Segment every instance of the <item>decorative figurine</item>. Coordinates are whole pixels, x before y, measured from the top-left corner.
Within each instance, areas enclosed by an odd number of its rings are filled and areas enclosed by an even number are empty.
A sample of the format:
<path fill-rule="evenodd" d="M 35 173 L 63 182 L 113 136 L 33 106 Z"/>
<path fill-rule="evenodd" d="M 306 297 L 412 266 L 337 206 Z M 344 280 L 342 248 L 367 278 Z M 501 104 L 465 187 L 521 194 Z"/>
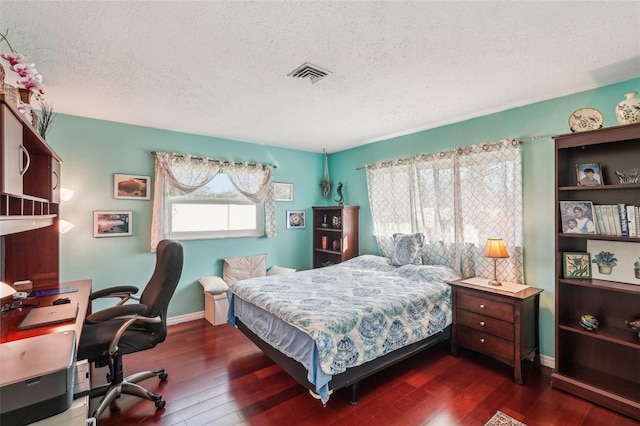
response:
<path fill-rule="evenodd" d="M 640 318 L 632 320 L 629 321 L 625 320 L 625 322 L 629 328 L 633 329 L 638 331 L 638 336 L 640 339 Z"/>
<path fill-rule="evenodd" d="M 580 326 L 589 331 L 594 331 L 597 327 L 598 329 L 599 323 L 597 319 L 594 316 L 586 314 L 588 315 L 582 315 L 579 322 Z"/>
<path fill-rule="evenodd" d="M 337 198 L 333 199 L 340 205 L 343 205 L 344 203 L 344 198 L 342 193 L 342 189 L 343 185 L 342 182 L 339 182 L 337 186 L 336 193 L 337 191 Z"/>

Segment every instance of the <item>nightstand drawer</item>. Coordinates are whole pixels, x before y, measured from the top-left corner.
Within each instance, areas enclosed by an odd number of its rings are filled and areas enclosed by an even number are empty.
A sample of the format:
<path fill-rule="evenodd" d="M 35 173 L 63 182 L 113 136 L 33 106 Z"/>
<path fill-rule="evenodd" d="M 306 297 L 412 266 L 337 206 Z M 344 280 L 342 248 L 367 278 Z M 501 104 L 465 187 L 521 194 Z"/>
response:
<path fill-rule="evenodd" d="M 493 335 L 512 341 L 514 340 L 514 325 L 512 322 L 504 321 L 484 315 L 461 309 L 456 309 L 456 320 L 457 324 L 466 326 Z"/>
<path fill-rule="evenodd" d="M 501 319 L 505 321 L 514 322 L 514 307 L 512 304 L 495 301 L 491 299 L 470 294 L 463 291 L 459 291 L 457 297 L 457 308 L 461 308 L 466 310 Z"/>
<path fill-rule="evenodd" d="M 500 338 L 487 333 L 463 326 L 459 325 L 457 328 L 457 336 L 459 345 L 483 353 L 498 357 L 501 359 L 507 358 L 512 360 L 514 356 L 514 345 L 512 341 Z"/>

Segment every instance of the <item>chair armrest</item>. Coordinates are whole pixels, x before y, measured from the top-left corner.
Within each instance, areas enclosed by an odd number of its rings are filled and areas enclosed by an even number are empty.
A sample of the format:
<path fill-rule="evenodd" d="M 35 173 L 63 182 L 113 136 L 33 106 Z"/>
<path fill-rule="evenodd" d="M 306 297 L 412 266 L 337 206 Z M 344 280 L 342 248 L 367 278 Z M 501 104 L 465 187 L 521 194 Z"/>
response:
<path fill-rule="evenodd" d="M 124 317 L 129 316 L 129 318 L 132 316 L 142 315 L 148 309 L 146 305 L 140 304 L 131 304 L 127 305 L 124 305 L 108 308 L 92 314 L 86 317 L 85 322 L 89 324 L 93 324 L 113 319 L 129 319 Z M 144 317 L 139 318 L 144 320 Z"/>
<path fill-rule="evenodd" d="M 130 299 L 138 300 L 139 302 L 139 297 L 133 295 L 139 291 L 138 287 L 132 286 L 115 286 L 107 288 L 98 290 L 91 293 L 89 297 L 90 301 L 100 298 L 113 297 L 120 298 L 120 300 L 116 306 L 120 306 Z"/>

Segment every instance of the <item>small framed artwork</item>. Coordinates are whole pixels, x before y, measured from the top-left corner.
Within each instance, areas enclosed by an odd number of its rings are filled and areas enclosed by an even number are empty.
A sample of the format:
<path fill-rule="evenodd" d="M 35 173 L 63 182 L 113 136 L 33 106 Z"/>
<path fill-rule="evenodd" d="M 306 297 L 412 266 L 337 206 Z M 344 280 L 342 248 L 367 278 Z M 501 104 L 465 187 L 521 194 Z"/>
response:
<path fill-rule="evenodd" d="M 576 166 L 577 186 L 594 186 L 603 185 L 603 181 L 601 171 L 600 163 L 588 163 L 584 164 L 577 164 Z"/>
<path fill-rule="evenodd" d="M 133 222 L 133 211 L 94 211 L 93 213 L 94 225 L 93 236 L 97 238 L 102 237 L 131 236 L 132 234 Z"/>
<path fill-rule="evenodd" d="M 306 222 L 305 211 L 299 210 L 289 210 L 286 212 L 287 222 L 287 229 L 301 229 L 306 227 Z"/>
<path fill-rule="evenodd" d="M 114 198 L 119 199 L 150 200 L 151 184 L 151 176 L 143 176 L 124 174 L 114 174 Z"/>
<path fill-rule="evenodd" d="M 564 278 L 577 279 L 591 279 L 591 261 L 589 253 L 583 253 L 565 252 L 563 254 Z"/>
<path fill-rule="evenodd" d="M 595 234 L 594 213 L 593 203 L 590 201 L 560 201 L 560 210 L 562 225 L 562 232 L 565 233 L 590 234 Z"/>
<path fill-rule="evenodd" d="M 293 201 L 293 184 L 289 183 L 274 183 L 274 189 L 275 201 Z"/>

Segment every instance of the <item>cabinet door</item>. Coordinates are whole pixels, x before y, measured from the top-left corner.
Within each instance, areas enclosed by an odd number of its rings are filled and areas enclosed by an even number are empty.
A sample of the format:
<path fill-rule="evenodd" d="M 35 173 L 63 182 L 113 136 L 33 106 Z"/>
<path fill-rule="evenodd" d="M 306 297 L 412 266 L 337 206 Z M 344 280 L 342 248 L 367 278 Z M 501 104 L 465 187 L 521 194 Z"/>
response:
<path fill-rule="evenodd" d="M 1 141 L 2 143 L 1 156 L 2 172 L 0 178 L 0 192 L 11 195 L 20 196 L 23 194 L 23 185 L 24 157 L 27 155 L 22 144 L 23 138 L 23 129 L 22 124 L 9 110 L 4 104 L 0 112 L 2 124 Z"/>
<path fill-rule="evenodd" d="M 51 158 L 51 192 L 50 201 L 55 204 L 59 204 L 60 202 L 61 191 L 60 168 L 60 162 L 54 158 Z"/>

